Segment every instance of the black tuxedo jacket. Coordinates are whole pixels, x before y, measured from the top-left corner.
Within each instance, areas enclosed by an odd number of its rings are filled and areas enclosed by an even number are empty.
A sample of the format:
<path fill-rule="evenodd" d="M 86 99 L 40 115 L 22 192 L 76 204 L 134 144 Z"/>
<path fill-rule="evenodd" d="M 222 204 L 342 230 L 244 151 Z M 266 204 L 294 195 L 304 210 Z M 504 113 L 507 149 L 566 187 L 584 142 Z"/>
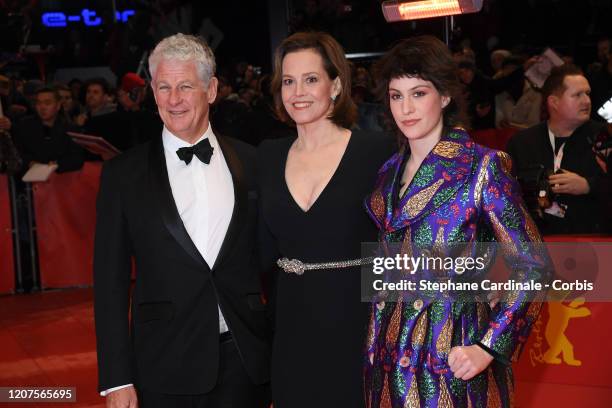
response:
<path fill-rule="evenodd" d="M 97 208 L 94 266 L 95 315 L 100 391 L 131 382 L 142 389 L 168 394 L 199 394 L 209 392 L 216 385 L 219 359 L 219 337 L 218 304 L 232 333 L 245 368 L 254 384 L 262 384 L 269 380 L 270 343 L 265 308 L 260 296 L 260 283 L 255 250 L 257 199 L 255 184 L 255 154 L 253 148 L 239 141 L 217 137 L 233 179 L 235 202 L 231 221 L 215 265 L 207 265 L 189 236 L 180 218 L 172 195 L 167 172 L 161 136 L 105 163 L 102 173 Z M 131 291 L 132 257 L 136 268 L 136 281 Z"/>

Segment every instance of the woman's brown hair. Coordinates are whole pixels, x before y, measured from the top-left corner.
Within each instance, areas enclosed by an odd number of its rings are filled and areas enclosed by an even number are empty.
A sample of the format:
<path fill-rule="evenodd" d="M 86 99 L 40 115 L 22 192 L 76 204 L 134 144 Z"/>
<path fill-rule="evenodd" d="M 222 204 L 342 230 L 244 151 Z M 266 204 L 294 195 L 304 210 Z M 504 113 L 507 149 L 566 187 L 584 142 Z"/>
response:
<path fill-rule="evenodd" d="M 418 36 L 403 40 L 397 44 L 389 51 L 375 64 L 374 69 L 377 84 L 376 91 L 377 97 L 384 102 L 390 126 L 400 136 L 400 141 L 405 140 L 391 115 L 389 103 L 389 84 L 392 79 L 404 77 L 415 77 L 431 82 L 440 94 L 451 98 L 450 103 L 443 109 L 443 118 L 445 127 L 461 126 L 466 127 L 465 110 L 463 95 L 463 87 L 457 75 L 457 66 L 448 47 L 440 40 L 431 36 Z"/>
<path fill-rule="evenodd" d="M 357 109 L 350 96 L 351 84 L 351 72 L 349 62 L 346 60 L 342 46 L 329 34 L 321 32 L 298 32 L 286 38 L 276 49 L 274 59 L 274 71 L 270 88 L 274 101 L 275 112 L 280 120 L 291 125 L 295 124 L 288 114 L 283 104 L 281 92 L 282 82 L 282 63 L 285 56 L 290 53 L 305 50 L 314 50 L 322 59 L 324 69 L 331 80 L 339 78 L 341 85 L 341 89 L 334 103 L 333 109 L 328 118 L 339 127 L 351 128 L 356 121 Z"/>

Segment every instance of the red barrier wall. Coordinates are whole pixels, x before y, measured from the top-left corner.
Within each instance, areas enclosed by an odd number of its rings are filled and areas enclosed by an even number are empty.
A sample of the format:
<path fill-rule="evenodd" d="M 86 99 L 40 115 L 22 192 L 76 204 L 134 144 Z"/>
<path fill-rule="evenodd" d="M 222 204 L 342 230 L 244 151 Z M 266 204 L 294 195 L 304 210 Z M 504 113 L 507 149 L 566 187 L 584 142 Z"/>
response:
<path fill-rule="evenodd" d="M 517 407 L 612 407 L 612 378 L 609 374 L 609 367 L 612 360 L 605 347 L 612 343 L 612 304 L 600 302 L 584 302 L 580 298 L 570 297 L 562 302 L 545 304 L 518 363 L 515 368 Z M 611 242 L 612 238 L 607 238 L 588 236 L 553 236 L 545 238 L 545 242 Z M 605 253 L 603 257 L 608 258 L 609 254 Z"/>
<path fill-rule="evenodd" d="M 15 287 L 14 267 L 13 244 L 11 213 L 9 194 L 8 179 L 6 175 L 0 174 L 0 293 L 10 293 L 14 291 Z"/>
<path fill-rule="evenodd" d="M 98 190 L 101 163 L 88 161 L 80 171 L 60 174 L 53 174 L 47 182 L 34 184 L 33 190 L 35 215 L 37 227 L 37 234 L 41 288 L 51 288 L 92 285 L 93 246 L 95 227 L 95 202 Z"/>

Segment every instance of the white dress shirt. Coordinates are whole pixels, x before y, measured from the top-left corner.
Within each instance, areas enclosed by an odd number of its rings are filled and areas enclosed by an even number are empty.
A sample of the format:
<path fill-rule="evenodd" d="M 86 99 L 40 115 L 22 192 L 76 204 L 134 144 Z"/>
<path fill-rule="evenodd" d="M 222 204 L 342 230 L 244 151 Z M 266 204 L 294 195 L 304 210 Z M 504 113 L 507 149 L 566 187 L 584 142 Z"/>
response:
<path fill-rule="evenodd" d="M 232 177 L 217 140 L 209 124 L 207 130 L 194 144 L 208 138 L 213 149 L 213 153 L 209 164 L 204 164 L 194 155 L 189 165 L 180 159 L 176 153 L 179 148 L 193 146 L 174 135 L 164 126 L 162 136 L 165 158 L 171 190 L 180 217 L 192 241 L 208 265 L 212 269 L 216 261 L 230 223 L 235 202 L 234 195 L 234 189 Z M 228 331 L 228 327 L 219 307 L 219 323 L 220 333 Z M 109 393 L 132 385 L 128 384 L 102 391 L 100 395 L 105 396 Z"/>

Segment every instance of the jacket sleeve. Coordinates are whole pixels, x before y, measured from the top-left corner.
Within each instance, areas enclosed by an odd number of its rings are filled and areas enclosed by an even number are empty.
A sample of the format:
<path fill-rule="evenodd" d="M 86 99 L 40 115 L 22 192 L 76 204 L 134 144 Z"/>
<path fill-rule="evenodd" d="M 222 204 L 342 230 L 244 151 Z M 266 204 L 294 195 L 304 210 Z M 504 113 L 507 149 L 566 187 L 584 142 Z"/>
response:
<path fill-rule="evenodd" d="M 94 307 L 99 377 L 99 392 L 124 384 L 134 383 L 132 368 L 133 360 L 129 329 L 129 292 L 131 280 L 131 252 L 126 220 L 123 209 L 120 182 L 121 178 L 115 161 L 106 162 L 102 171 L 99 194 L 98 193 L 94 257 Z"/>
<path fill-rule="evenodd" d="M 517 282 L 528 282 L 532 280 L 544 284 L 548 283 L 552 275 L 548 256 L 544 248 L 537 228 L 525 208 L 517 181 L 511 174 L 512 161 L 505 152 L 493 151 L 485 156 L 478 172 L 476 188 L 485 223 L 492 231 L 497 242 L 499 252 L 503 254 L 505 262 L 511 273 L 510 278 Z M 518 358 L 522 347 L 526 341 L 533 323 L 537 320 L 545 291 L 536 292 L 516 290 L 507 292 L 492 313 L 489 324 L 480 342 L 497 360 L 507 364 Z"/>

